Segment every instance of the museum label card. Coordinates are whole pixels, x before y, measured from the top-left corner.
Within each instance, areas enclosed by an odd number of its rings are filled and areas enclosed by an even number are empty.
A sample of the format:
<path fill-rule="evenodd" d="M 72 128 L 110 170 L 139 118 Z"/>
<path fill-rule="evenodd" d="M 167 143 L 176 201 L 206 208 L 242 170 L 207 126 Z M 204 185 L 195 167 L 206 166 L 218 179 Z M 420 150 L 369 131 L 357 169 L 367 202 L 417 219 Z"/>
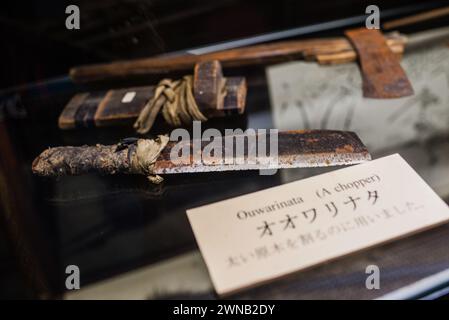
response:
<path fill-rule="evenodd" d="M 400 155 L 396 154 L 376 160 L 235 198 L 188 210 L 187 215 L 217 293 L 223 295 L 289 274 L 347 254 L 435 226 L 449 220 L 449 208 L 404 160 Z"/>

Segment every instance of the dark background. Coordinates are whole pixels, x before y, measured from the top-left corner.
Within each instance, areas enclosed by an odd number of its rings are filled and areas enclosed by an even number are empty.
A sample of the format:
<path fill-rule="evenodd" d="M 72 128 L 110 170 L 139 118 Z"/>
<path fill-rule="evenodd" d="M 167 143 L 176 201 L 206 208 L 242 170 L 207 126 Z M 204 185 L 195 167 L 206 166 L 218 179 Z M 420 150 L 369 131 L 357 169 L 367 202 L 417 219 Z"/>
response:
<path fill-rule="evenodd" d="M 77 1 L 55 0 L 0 1 L 0 38 L 2 42 L 0 53 L 0 59 L 2 66 L 0 74 L 0 88 L 8 87 L 66 74 L 70 67 L 81 64 L 148 56 L 280 30 L 363 14 L 367 5 L 376 4 L 383 10 L 420 5 L 430 7 L 443 1 L 415 1 L 405 0 L 371 1 L 349 0 L 317 0 L 313 1 L 281 0 L 264 1 L 258 0 L 239 1 L 235 0 L 107 0 L 95 1 L 87 0 Z M 75 4 L 79 6 L 81 14 L 81 30 L 66 30 L 65 25 L 66 14 L 65 9 L 68 4 Z"/>

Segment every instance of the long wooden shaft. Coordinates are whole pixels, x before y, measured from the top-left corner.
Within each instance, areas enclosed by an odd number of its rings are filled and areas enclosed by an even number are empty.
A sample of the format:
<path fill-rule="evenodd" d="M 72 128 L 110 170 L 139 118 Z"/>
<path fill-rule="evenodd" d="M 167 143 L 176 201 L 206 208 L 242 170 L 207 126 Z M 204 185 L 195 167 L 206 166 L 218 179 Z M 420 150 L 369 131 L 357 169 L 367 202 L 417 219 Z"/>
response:
<path fill-rule="evenodd" d="M 435 9 L 418 14 L 390 21 L 383 24 L 382 28 L 386 30 L 397 29 L 395 28 L 411 25 L 417 23 L 426 21 L 444 16 L 449 15 L 449 6 L 446 7 Z"/>
<path fill-rule="evenodd" d="M 286 41 L 245 47 L 198 55 L 194 55 L 190 54 L 170 57 L 156 57 L 76 67 L 70 70 L 70 75 L 73 80 L 77 82 L 86 82 L 105 79 L 150 74 L 155 74 L 178 70 L 189 70 L 198 62 L 213 60 L 219 60 L 223 67 L 234 67 L 289 60 L 296 58 L 301 58 L 322 55 L 334 55 L 344 53 L 350 53 L 345 56 L 355 60 L 356 55 L 352 46 L 346 38 L 342 38 L 317 39 Z M 398 51 L 398 46 L 402 48 L 406 41 L 405 37 L 396 33 L 386 35 L 387 43 L 394 51 Z"/>

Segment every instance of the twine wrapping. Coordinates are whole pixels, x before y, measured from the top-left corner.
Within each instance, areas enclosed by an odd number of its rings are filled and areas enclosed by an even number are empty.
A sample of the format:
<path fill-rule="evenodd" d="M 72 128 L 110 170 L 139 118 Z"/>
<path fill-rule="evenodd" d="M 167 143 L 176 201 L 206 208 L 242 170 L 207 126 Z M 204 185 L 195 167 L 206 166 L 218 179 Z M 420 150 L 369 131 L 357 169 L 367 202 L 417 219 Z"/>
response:
<path fill-rule="evenodd" d="M 43 176 L 51 176 L 56 177 L 68 175 L 79 175 L 93 172 L 106 175 L 117 174 L 145 174 L 152 183 L 160 183 L 163 179 L 152 172 L 157 159 L 169 141 L 168 135 L 160 135 L 154 139 L 140 139 L 122 142 L 114 145 L 76 146 L 72 146 L 48 148 L 39 155 L 33 162 L 32 167 L 33 173 Z"/>
<path fill-rule="evenodd" d="M 152 127 L 159 111 L 162 109 L 162 114 L 166 122 L 172 126 L 177 127 L 183 124 L 187 124 L 193 121 L 206 121 L 207 119 L 200 111 L 193 95 L 193 77 L 188 75 L 179 80 L 174 81 L 170 79 L 164 79 L 160 81 L 155 91 L 153 98 L 149 100 L 140 113 L 134 125 L 134 127 L 138 133 L 143 134 L 147 133 Z"/>
<path fill-rule="evenodd" d="M 135 150 L 132 154 L 130 162 L 130 168 L 131 172 L 147 175 L 148 179 L 153 183 L 158 184 L 162 182 L 163 178 L 153 173 L 153 168 L 156 161 L 158 157 L 169 141 L 169 137 L 166 135 L 160 135 L 155 139 L 139 139 L 137 142 L 137 146 Z"/>

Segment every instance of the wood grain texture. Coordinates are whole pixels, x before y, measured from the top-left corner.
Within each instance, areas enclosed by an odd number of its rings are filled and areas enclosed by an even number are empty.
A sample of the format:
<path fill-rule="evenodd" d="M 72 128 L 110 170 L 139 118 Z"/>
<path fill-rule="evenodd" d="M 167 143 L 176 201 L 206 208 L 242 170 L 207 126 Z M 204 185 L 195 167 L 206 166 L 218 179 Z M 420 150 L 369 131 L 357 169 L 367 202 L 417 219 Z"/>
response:
<path fill-rule="evenodd" d="M 218 109 L 220 113 L 221 112 L 231 112 L 235 110 L 237 105 L 237 112 L 240 114 L 243 114 L 246 100 L 247 89 L 246 79 L 243 77 L 230 77 L 226 79 L 225 90 L 225 94 L 223 103 L 222 110 Z"/>
<path fill-rule="evenodd" d="M 99 105 L 94 117 L 96 126 L 99 127 L 124 123 L 122 124 L 130 123 L 135 120 L 136 117 L 144 107 L 146 103 L 152 96 L 154 92 L 154 86 L 146 86 L 144 87 L 137 87 L 122 89 L 110 90 L 103 100 Z M 131 101 L 127 102 L 123 98 L 128 94 L 134 95 Z"/>
<path fill-rule="evenodd" d="M 78 127 L 101 127 L 115 125 L 126 125 L 135 121 L 146 104 L 154 95 L 157 86 L 144 86 L 110 90 L 106 92 L 95 92 L 78 94 L 73 97 L 62 112 L 58 121 L 60 129 L 72 129 Z M 199 109 L 205 117 L 210 118 L 227 116 L 233 114 L 242 114 L 245 109 L 247 87 L 245 77 L 223 77 L 221 65 L 218 60 L 199 62 L 195 66 L 193 79 L 193 94 Z"/>
<path fill-rule="evenodd" d="M 82 93 L 74 96 L 65 107 L 58 120 L 58 124 L 60 129 L 71 129 L 76 127 L 75 120 L 75 116 L 79 108 L 88 97 L 90 93 Z"/>
<path fill-rule="evenodd" d="M 199 63 L 195 65 L 193 83 L 193 91 L 195 100 L 200 110 L 213 109 L 223 109 L 225 86 L 225 79 L 223 76 L 221 65 L 218 60 L 206 61 L 208 62 Z"/>
<path fill-rule="evenodd" d="M 105 91 L 98 91 L 87 93 L 81 93 L 76 95 L 71 99 L 62 112 L 58 120 L 59 129 L 73 129 L 79 127 L 85 127 L 94 126 L 99 127 L 117 124 L 126 124 L 136 119 L 140 111 L 153 94 L 154 90 L 154 86 L 146 86 L 142 87 L 136 87 Z M 129 92 L 135 92 L 135 97 L 128 103 L 122 103 L 123 96 Z"/>
<path fill-rule="evenodd" d="M 284 41 L 266 44 L 245 47 L 198 55 L 189 54 L 167 57 L 155 57 L 83 66 L 75 67 L 70 70 L 70 75 L 73 81 L 78 82 L 85 82 L 128 77 L 149 74 L 162 74 L 170 71 L 183 70 L 188 70 L 194 67 L 196 63 L 205 61 L 218 60 L 221 62 L 222 66 L 227 68 L 270 63 L 304 58 L 306 56 L 314 60 L 315 52 L 319 53 L 334 54 L 342 52 L 353 52 L 350 61 L 354 61 L 356 57 L 354 50 L 350 42 L 345 38 L 330 38 L 326 39 L 317 39 Z M 386 36 L 389 45 L 404 46 L 406 42 L 406 37 L 397 33 L 393 33 Z"/>
<path fill-rule="evenodd" d="M 395 28 L 407 26 L 430 20 L 449 15 L 449 6 L 446 7 L 435 9 L 417 14 L 394 20 L 387 22 L 383 24 L 383 29 L 390 30 Z"/>
<path fill-rule="evenodd" d="M 379 30 L 373 29 L 360 28 L 346 31 L 345 33 L 354 46 L 357 52 L 362 74 L 363 84 L 363 96 L 369 98 L 398 98 L 412 95 L 414 93 L 413 88 L 399 62 L 399 60 L 388 46 L 385 39 Z"/>

